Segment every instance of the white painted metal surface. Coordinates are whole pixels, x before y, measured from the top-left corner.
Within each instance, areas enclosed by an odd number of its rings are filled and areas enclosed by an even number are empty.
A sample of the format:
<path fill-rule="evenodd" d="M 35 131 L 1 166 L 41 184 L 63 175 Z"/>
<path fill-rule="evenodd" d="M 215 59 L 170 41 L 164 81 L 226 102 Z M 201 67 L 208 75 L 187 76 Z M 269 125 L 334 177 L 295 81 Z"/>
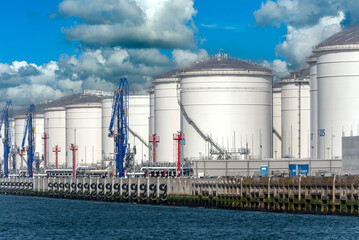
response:
<path fill-rule="evenodd" d="M 317 58 L 317 70 L 318 92 L 318 159 L 339 158 L 342 156 L 342 136 L 350 136 L 359 134 L 359 96 L 358 92 L 359 86 L 359 48 L 354 46 L 351 50 L 343 50 L 333 47 L 329 49 L 324 46 L 316 49 Z"/>
<path fill-rule="evenodd" d="M 42 114 L 36 114 L 35 117 L 35 122 L 36 126 L 35 131 L 35 155 L 39 155 L 40 159 L 41 159 L 44 153 L 43 148 L 43 144 L 42 135 L 44 131 L 44 115 Z M 15 144 L 21 151 L 21 146 L 24 134 L 25 120 L 25 115 L 18 115 L 20 116 L 15 116 Z M 18 170 L 21 166 L 20 156 L 18 155 L 17 154 L 16 161 L 16 167 Z M 28 146 L 28 140 L 26 139 L 24 147 Z M 27 163 L 23 162 L 23 168 L 27 169 L 26 164 Z M 25 151 L 24 159 L 27 159 Z M 43 164 L 41 164 L 41 167 L 43 167 Z"/>
<path fill-rule="evenodd" d="M 154 93 L 154 89 L 150 89 L 149 91 L 150 97 L 150 109 L 149 126 L 149 134 L 150 136 L 154 134 L 155 132 L 155 125 L 154 127 L 155 120 L 154 122 L 155 108 Z"/>
<path fill-rule="evenodd" d="M 44 132 L 44 114 L 36 114 L 35 117 L 36 124 L 35 135 L 35 158 L 37 153 L 38 154 L 41 160 L 43 158 L 44 154 L 44 142 L 42 138 L 42 136 Z M 43 167 L 43 161 L 41 164 L 41 167 Z"/>
<path fill-rule="evenodd" d="M 203 133 L 211 136 L 214 141 L 224 149 L 229 152 L 238 152 L 239 149 L 248 147 L 250 151 L 249 157 L 253 159 L 268 158 L 272 156 L 272 76 L 268 72 L 244 70 L 239 71 L 231 69 L 220 69 L 221 64 L 214 64 L 216 69 L 202 70 L 186 71 L 181 74 L 181 98 L 182 104 L 189 117 L 193 120 Z M 191 159 L 201 158 L 209 156 L 211 150 L 209 146 L 183 117 L 182 120 L 183 131 L 185 135 L 185 145 L 183 149 L 184 158 Z"/>
<path fill-rule="evenodd" d="M 154 117 L 155 113 L 155 108 L 154 93 L 154 89 L 152 88 L 148 91 L 150 95 L 150 109 L 149 126 L 149 136 L 147 137 L 147 141 L 151 135 L 152 136 L 155 132 L 155 121 Z M 148 159 L 151 160 L 153 155 L 153 146 L 150 142 L 149 145 Z"/>
<path fill-rule="evenodd" d="M 154 102 L 155 106 L 154 113 L 154 126 L 156 135 L 160 138 L 160 142 L 157 144 L 156 153 L 156 162 L 174 162 L 175 160 L 173 155 L 175 148 L 173 142 L 173 134 L 180 130 L 180 108 L 178 104 L 177 97 L 177 83 L 179 80 L 175 75 L 155 79 L 154 84 Z M 152 156 L 151 157 L 151 161 L 153 161 Z"/>
<path fill-rule="evenodd" d="M 273 127 L 276 132 L 281 136 L 282 133 L 281 128 L 281 90 L 280 86 L 278 86 L 273 88 Z M 278 159 L 276 158 L 281 158 L 281 141 L 274 133 L 273 136 L 273 158 Z"/>
<path fill-rule="evenodd" d="M 109 126 L 111 119 L 112 111 L 113 97 L 109 98 L 103 98 L 102 101 L 102 160 L 104 160 L 103 164 L 105 165 L 109 165 L 109 161 L 113 160 L 115 158 L 114 151 L 114 139 L 109 137 L 108 138 L 109 130 Z"/>
<path fill-rule="evenodd" d="M 66 112 L 64 107 L 51 107 L 45 109 L 44 118 L 45 131 L 48 135 L 47 144 L 47 168 L 56 168 L 56 155 L 54 151 L 53 153 L 53 148 L 57 146 L 62 150 L 58 154 L 58 168 L 66 168 Z"/>
<path fill-rule="evenodd" d="M 14 120 L 15 122 L 15 146 L 19 149 L 21 150 L 21 146 L 23 138 L 24 133 L 25 117 L 24 115 L 19 115 L 21 116 L 15 116 Z M 16 158 L 16 168 L 19 169 L 21 168 L 21 159 L 20 155 L 17 155 Z M 27 169 L 26 164 L 27 163 L 23 162 L 23 169 Z M 25 154 L 24 159 L 27 159 L 26 155 Z"/>
<path fill-rule="evenodd" d="M 139 164 L 147 161 L 148 157 L 148 153 L 149 149 L 143 142 L 148 144 L 149 128 L 150 106 L 150 95 L 129 95 L 129 127 L 131 131 L 129 131 L 129 138 L 128 142 L 131 148 L 136 148 L 135 160 L 136 164 Z"/>
<path fill-rule="evenodd" d="M 308 65 L 309 63 L 310 69 L 310 130 L 310 144 L 311 148 L 310 151 L 310 155 L 311 159 L 317 159 L 317 154 L 318 142 L 317 144 L 318 138 L 318 105 L 317 72 L 317 60 L 315 55 L 311 55 L 307 60 Z"/>
<path fill-rule="evenodd" d="M 281 106 L 282 116 L 282 157 L 299 158 L 309 158 L 310 154 L 310 94 L 309 79 L 284 79 L 281 81 L 282 85 Z"/>
<path fill-rule="evenodd" d="M 67 167 L 72 167 L 72 152 L 69 148 L 72 143 L 78 146 L 78 150 L 76 153 L 76 166 L 100 166 L 102 157 L 102 119 L 101 103 L 89 103 L 66 105 L 66 141 L 67 163 Z"/>

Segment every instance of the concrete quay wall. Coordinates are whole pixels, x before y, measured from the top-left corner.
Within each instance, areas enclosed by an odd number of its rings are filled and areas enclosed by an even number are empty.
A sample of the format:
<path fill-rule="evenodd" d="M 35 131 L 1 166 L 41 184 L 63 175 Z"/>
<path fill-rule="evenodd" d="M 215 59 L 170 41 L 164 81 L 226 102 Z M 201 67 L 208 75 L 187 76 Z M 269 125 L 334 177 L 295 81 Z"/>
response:
<path fill-rule="evenodd" d="M 307 177 L 285 178 L 238 178 L 232 177 L 211 179 L 169 178 L 141 178 L 137 179 L 131 178 L 124 179 L 110 178 L 79 178 L 75 179 L 69 178 L 16 178 L 0 179 L 0 193 L 7 194 L 25 195 L 86 200 L 132 202 L 147 204 L 157 204 L 183 206 L 218 208 L 241 210 L 255 210 L 300 213 L 331 214 L 359 215 L 359 177 L 335 177 Z"/>

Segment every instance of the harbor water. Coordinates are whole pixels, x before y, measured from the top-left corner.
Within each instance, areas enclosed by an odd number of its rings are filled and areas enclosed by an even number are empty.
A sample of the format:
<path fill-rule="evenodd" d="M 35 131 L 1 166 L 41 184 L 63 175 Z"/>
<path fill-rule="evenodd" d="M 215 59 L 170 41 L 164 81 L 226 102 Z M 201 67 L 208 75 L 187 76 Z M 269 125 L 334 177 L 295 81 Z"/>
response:
<path fill-rule="evenodd" d="M 359 229 L 359 218 L 354 217 L 289 214 L 210 209 L 144 205 L 120 203 L 85 201 L 5 195 L 0 195 L 0 239 L 358 239 Z"/>

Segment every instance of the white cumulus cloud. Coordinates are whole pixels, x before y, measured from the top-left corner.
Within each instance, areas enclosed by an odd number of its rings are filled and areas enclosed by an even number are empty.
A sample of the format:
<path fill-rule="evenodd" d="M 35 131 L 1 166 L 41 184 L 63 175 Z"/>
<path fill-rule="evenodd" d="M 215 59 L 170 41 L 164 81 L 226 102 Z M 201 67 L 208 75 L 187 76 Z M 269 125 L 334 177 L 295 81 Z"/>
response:
<path fill-rule="evenodd" d="M 312 51 L 312 47 L 315 46 L 325 39 L 338 32 L 342 29 L 340 24 L 344 19 L 344 14 L 341 12 L 339 12 L 338 16 L 332 17 L 324 17 L 319 20 L 318 24 L 313 25 L 313 26 L 298 28 L 289 25 L 287 28 L 286 40 L 275 47 L 279 55 L 284 56 L 291 65 L 296 66 L 304 65 L 306 57 L 310 56 Z"/>
<path fill-rule="evenodd" d="M 275 59 L 273 62 L 269 62 L 265 60 L 263 63 L 264 66 L 272 70 L 275 75 L 275 80 L 279 79 L 283 77 L 284 77 L 289 74 L 289 71 L 287 62 L 279 59 Z"/>
<path fill-rule="evenodd" d="M 208 54 L 206 50 L 202 49 L 198 50 L 200 51 L 195 52 L 187 50 L 173 50 L 172 53 L 172 57 L 176 67 L 185 67 L 193 63 L 202 59 L 208 58 Z"/>
<path fill-rule="evenodd" d="M 267 0 L 261 4 L 261 7 L 254 14 L 257 24 L 264 26 L 285 26 L 287 30 L 284 40 L 277 45 L 275 50 L 278 55 L 286 59 L 290 67 L 296 68 L 305 64 L 305 58 L 312 54 L 312 48 L 322 41 L 346 27 L 359 23 L 359 1 L 353 0 L 332 0 L 328 2 L 327 0 L 319 0 L 315 1 L 309 0 Z"/>
<path fill-rule="evenodd" d="M 88 45 L 101 46 L 121 46 L 133 48 L 191 48 L 195 46 L 194 35 L 196 28 L 193 23 L 193 17 L 196 13 L 193 0 L 64 0 L 59 6 L 59 13 L 66 17 L 79 17 L 83 22 L 72 27 L 64 30 L 69 40 L 73 40 L 80 41 Z"/>

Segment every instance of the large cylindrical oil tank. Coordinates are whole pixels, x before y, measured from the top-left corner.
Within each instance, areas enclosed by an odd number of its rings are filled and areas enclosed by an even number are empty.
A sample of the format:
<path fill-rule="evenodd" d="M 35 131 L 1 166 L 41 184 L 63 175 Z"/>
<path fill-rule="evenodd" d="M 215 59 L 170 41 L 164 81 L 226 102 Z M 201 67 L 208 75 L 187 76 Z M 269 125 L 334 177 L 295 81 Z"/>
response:
<path fill-rule="evenodd" d="M 359 86 L 359 25 L 357 25 L 335 34 L 316 46 L 314 51 L 317 56 L 317 70 L 318 92 L 318 159 L 338 158 L 342 158 L 342 136 L 359 135 L 359 96 L 358 92 Z"/>
<path fill-rule="evenodd" d="M 277 159 L 281 157 L 281 129 L 281 88 L 280 84 L 277 83 L 273 85 L 273 158 Z"/>
<path fill-rule="evenodd" d="M 19 115 L 14 117 L 15 125 L 15 145 L 17 149 L 21 150 L 21 147 L 24 134 L 25 120 L 25 115 Z M 22 169 L 27 169 L 26 164 L 23 160 L 21 164 L 21 157 L 22 156 L 18 155 L 16 157 L 16 168 L 20 170 L 22 165 Z M 23 157 L 23 159 L 27 159 L 25 154 Z"/>
<path fill-rule="evenodd" d="M 305 69 L 303 70 L 294 72 L 280 81 L 282 86 L 281 95 L 282 128 L 282 157 L 288 158 L 309 158 L 310 154 L 310 98 L 309 75 L 309 69 Z"/>
<path fill-rule="evenodd" d="M 150 99 L 148 93 L 144 95 L 129 95 L 129 138 L 128 143 L 130 144 L 130 148 L 135 149 L 135 154 L 134 158 L 136 164 L 140 164 L 146 161 L 148 157 L 148 144 L 149 128 L 150 106 Z"/>
<path fill-rule="evenodd" d="M 88 95 L 78 99 L 72 103 L 65 106 L 66 112 L 66 145 L 67 167 L 73 167 L 73 153 L 70 149 L 70 145 L 73 144 L 77 146 L 78 150 L 76 151 L 75 166 L 86 166 L 101 167 L 102 157 L 102 122 L 101 99 L 96 96 L 92 96 Z"/>
<path fill-rule="evenodd" d="M 35 126 L 34 130 L 35 140 L 35 156 L 34 162 L 36 159 L 36 157 L 39 157 L 40 161 L 42 160 L 44 153 L 44 149 L 42 136 L 44 132 L 44 118 L 43 109 L 39 108 L 36 113 L 35 116 L 34 120 Z M 21 149 L 22 141 L 24 136 L 24 132 L 26 117 L 25 112 L 26 114 L 26 109 L 21 109 L 21 114 L 15 115 L 14 120 L 15 118 L 15 146 L 19 149 Z M 21 159 L 20 155 L 16 155 L 16 168 L 19 169 L 21 168 Z M 25 142 L 24 147 L 28 146 L 28 139 L 26 138 Z M 27 169 L 26 164 L 24 161 L 22 164 L 24 169 Z M 22 159 L 27 159 L 26 154 L 26 152 Z M 43 167 L 43 162 L 42 162 L 40 167 Z"/>
<path fill-rule="evenodd" d="M 247 61 L 228 58 L 224 55 L 199 62 L 185 69 L 181 74 L 181 103 L 190 121 L 183 115 L 182 120 L 182 129 L 185 139 L 185 144 L 183 148 L 183 158 L 188 159 L 196 159 L 206 157 L 211 157 L 212 147 L 201 136 L 199 132 L 206 136 L 210 136 L 222 150 L 233 157 L 244 157 L 253 159 L 268 158 L 272 157 L 272 72 L 260 65 Z M 191 122 L 197 126 L 196 131 Z"/>
<path fill-rule="evenodd" d="M 112 110 L 113 101 L 113 97 L 102 98 L 102 156 L 103 164 L 102 162 L 103 167 L 109 165 L 110 161 L 114 159 L 115 158 L 114 151 L 114 139 L 109 137 L 108 138 L 109 130 L 109 125 L 111 120 Z"/>
<path fill-rule="evenodd" d="M 154 93 L 154 89 L 152 88 L 150 88 L 148 92 L 149 92 L 150 98 L 150 109 L 149 126 L 149 134 L 150 136 L 154 134 L 155 133 L 155 129 L 154 122 L 155 124 L 154 118 L 155 112 L 155 108 Z"/>
<path fill-rule="evenodd" d="M 177 70 L 173 70 L 158 77 L 154 79 L 154 122 L 155 134 L 159 137 L 159 141 L 155 150 L 156 152 L 156 162 L 175 162 L 174 156 L 175 148 L 173 142 L 173 134 L 180 130 L 180 108 L 178 104 L 177 96 L 178 94 L 177 87 L 179 80 L 177 73 L 179 72 Z"/>
<path fill-rule="evenodd" d="M 317 159 L 317 152 L 318 130 L 318 101 L 317 80 L 317 66 L 316 61 L 317 63 L 316 55 L 314 54 L 307 58 L 307 63 L 309 64 L 310 70 L 310 147 L 311 145 L 310 154 L 310 158 L 313 159 Z"/>
<path fill-rule="evenodd" d="M 48 137 L 47 142 L 47 168 L 56 168 L 56 152 L 53 151 L 57 151 L 57 168 L 66 168 L 66 112 L 64 107 L 50 107 L 45 109 L 44 117 L 45 131 Z"/>
<path fill-rule="evenodd" d="M 35 131 L 35 158 L 38 153 L 39 158 L 42 159 L 44 158 L 44 139 L 42 139 L 42 137 L 44 133 L 44 115 L 42 111 L 40 112 L 42 113 L 36 113 L 35 118 L 35 122 L 36 126 Z M 42 168 L 44 163 L 42 161 L 41 166 Z"/>
<path fill-rule="evenodd" d="M 150 95 L 150 109 L 149 126 L 149 135 L 147 139 L 148 141 L 150 136 L 154 136 L 152 135 L 155 134 L 155 122 L 154 117 L 155 113 L 154 92 L 154 88 L 150 88 L 148 91 Z M 152 160 L 153 156 L 153 144 L 149 143 L 149 147 L 148 158 L 150 160 Z"/>
<path fill-rule="evenodd" d="M 35 134 L 34 132 L 35 138 L 35 157 L 38 157 L 37 156 L 41 159 L 43 156 L 44 152 L 42 135 L 44 131 L 44 113 L 40 113 L 35 115 L 35 129 L 34 127 Z M 19 150 L 20 148 L 21 150 L 22 140 L 23 142 L 25 123 L 26 119 L 26 115 L 18 115 L 16 116 L 15 117 L 15 144 Z M 16 161 L 16 167 L 17 169 L 21 168 L 21 157 L 17 154 Z M 27 137 L 25 141 L 24 147 L 28 146 L 28 142 Z M 23 167 L 23 168 L 27 168 L 25 162 L 22 163 Z M 24 156 L 23 154 L 23 159 L 27 159 L 26 154 L 26 152 Z M 43 167 L 43 163 L 42 162 L 41 167 Z"/>

